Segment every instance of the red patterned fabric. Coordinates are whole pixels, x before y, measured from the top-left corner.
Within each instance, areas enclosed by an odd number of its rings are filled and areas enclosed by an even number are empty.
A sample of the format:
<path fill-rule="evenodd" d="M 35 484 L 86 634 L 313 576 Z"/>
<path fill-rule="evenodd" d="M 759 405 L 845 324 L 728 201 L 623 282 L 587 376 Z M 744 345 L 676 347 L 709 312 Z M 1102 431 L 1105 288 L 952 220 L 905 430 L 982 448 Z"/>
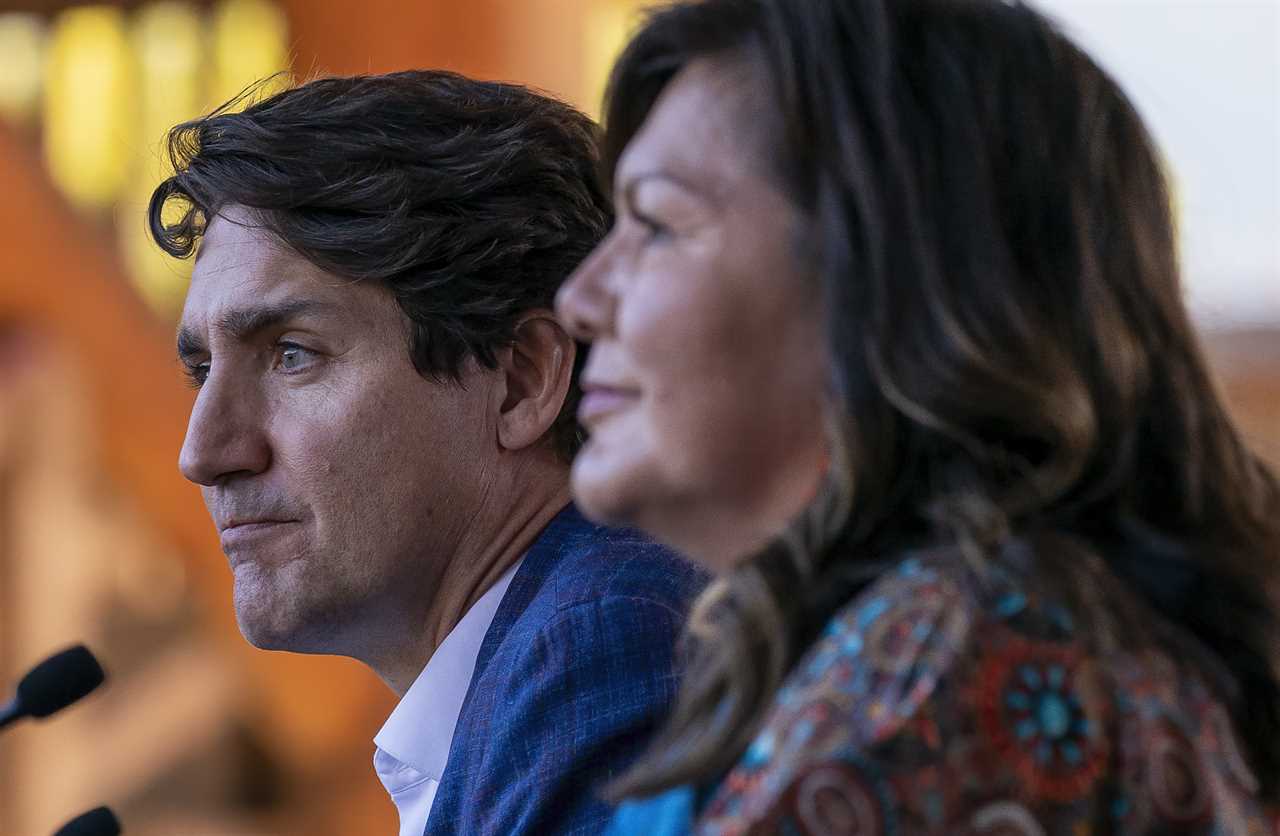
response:
<path fill-rule="evenodd" d="M 1184 834 L 1265 836 L 1280 830 L 1256 799 L 1257 788 L 1221 695 L 1231 685 L 1191 643 L 1167 624 L 1138 636 L 1104 637 L 1102 625 L 1115 625 L 1107 613 L 1063 602 L 1008 573 L 978 580 L 958 563 L 934 557 L 910 559 L 839 612 L 790 677 L 761 733 L 704 807 L 695 831 L 703 836 L 917 834 L 1036 836 L 1043 834 Z"/>

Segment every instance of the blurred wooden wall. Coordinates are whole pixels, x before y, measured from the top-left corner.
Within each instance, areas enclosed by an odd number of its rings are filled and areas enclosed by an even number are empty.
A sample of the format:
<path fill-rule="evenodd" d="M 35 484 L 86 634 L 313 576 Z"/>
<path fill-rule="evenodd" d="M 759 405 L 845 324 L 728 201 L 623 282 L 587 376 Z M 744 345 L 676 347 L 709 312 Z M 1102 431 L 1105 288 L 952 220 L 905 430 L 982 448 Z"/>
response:
<path fill-rule="evenodd" d="M 1280 323 L 1272 328 L 1256 328 L 1233 331 L 1218 331 L 1205 334 L 1206 349 L 1234 418 L 1253 448 L 1280 474 Z"/>
<path fill-rule="evenodd" d="M 83 399 L 47 403 L 77 403 L 88 437 L 84 454 L 185 565 L 209 639 L 202 652 L 217 661 L 188 668 L 192 677 L 217 675 L 243 691 L 239 701 L 255 734 L 267 743 L 283 770 L 282 804 L 245 833 L 375 834 L 395 832 L 395 814 L 371 770 L 371 738 L 394 701 L 383 685 L 351 661 L 254 651 L 239 636 L 230 604 L 230 576 L 197 490 L 179 478 L 176 461 L 192 399 L 173 361 L 173 328 L 153 317 L 130 288 L 114 240 L 102 227 L 71 212 L 49 183 L 33 145 L 0 129 L 0 317 L 52 347 L 53 363 L 71 367 Z M 440 65 L 480 77 L 521 81 L 591 109 L 601 81 L 583 53 L 592 14 L 607 0 L 424 0 L 408 3 L 397 0 L 283 0 L 293 29 L 294 69 L 299 74 L 372 72 Z M 1207 334 L 1206 343 L 1238 422 L 1260 452 L 1280 469 L 1280 322 L 1275 329 Z M 114 740 L 146 742 L 158 717 L 130 715 Z M 132 832 L 176 833 L 183 827 L 153 823 Z M 0 443 L 19 444 L 0 421 Z M 6 676 L 34 659 L 10 659 Z M 119 758 L 140 757 L 122 743 Z"/>
<path fill-rule="evenodd" d="M 355 6 L 346 0 L 282 0 L 293 26 L 295 71 L 305 77 L 314 71 L 341 74 L 388 71 L 424 67 L 443 67 L 480 78 L 516 81 L 548 91 L 587 110 L 594 107 L 598 80 L 590 77 L 583 57 L 588 51 L 588 31 L 593 15 L 607 10 L 608 5 L 636 5 L 612 0 L 430 0 L 409 3 L 398 0 L 369 0 Z"/>

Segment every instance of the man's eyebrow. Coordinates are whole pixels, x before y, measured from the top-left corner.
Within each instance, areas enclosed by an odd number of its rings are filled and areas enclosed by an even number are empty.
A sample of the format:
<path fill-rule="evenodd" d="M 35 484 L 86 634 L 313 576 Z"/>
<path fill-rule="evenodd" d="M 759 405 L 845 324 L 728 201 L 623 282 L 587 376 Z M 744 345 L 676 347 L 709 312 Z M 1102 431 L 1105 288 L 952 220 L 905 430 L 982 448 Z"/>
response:
<path fill-rule="evenodd" d="M 224 332 L 237 341 L 247 341 L 257 334 L 291 319 L 306 314 L 332 311 L 334 306 L 315 300 L 301 299 L 287 301 L 276 304 L 229 310 L 220 316 L 214 326 L 216 330 Z M 177 352 L 180 360 L 186 361 L 207 351 L 204 341 L 193 331 L 184 327 L 179 330 L 177 341 Z"/>
<path fill-rule="evenodd" d="M 177 353 L 179 360 L 185 363 L 190 362 L 192 358 L 205 352 L 204 341 L 190 329 L 183 327 L 179 331 L 177 337 Z"/>

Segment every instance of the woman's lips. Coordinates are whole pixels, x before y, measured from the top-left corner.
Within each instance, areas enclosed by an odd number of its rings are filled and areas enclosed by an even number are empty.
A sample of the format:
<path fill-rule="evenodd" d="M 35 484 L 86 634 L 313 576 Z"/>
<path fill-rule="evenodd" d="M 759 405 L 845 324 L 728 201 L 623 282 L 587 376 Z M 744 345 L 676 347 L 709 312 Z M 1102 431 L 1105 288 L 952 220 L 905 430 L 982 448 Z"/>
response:
<path fill-rule="evenodd" d="M 584 387 L 584 394 L 579 406 L 577 415 L 580 423 L 588 427 L 599 422 L 609 415 L 631 406 L 639 397 L 639 393 L 633 389 L 603 385 L 589 385 Z"/>

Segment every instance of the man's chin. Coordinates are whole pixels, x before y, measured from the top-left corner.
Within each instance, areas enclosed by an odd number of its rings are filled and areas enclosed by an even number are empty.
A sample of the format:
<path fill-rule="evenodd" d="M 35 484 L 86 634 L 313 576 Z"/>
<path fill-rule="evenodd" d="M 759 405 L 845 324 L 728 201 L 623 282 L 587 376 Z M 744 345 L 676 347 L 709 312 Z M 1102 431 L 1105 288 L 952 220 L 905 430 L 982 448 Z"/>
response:
<path fill-rule="evenodd" d="M 275 596 L 264 593 L 263 589 L 237 583 L 235 590 L 235 610 L 240 633 L 249 644 L 261 650 L 313 654 L 342 654 L 340 632 L 331 613 L 322 607 L 303 607 L 296 595 Z"/>
<path fill-rule="evenodd" d="M 251 645 L 261 650 L 276 651 L 293 651 L 297 649 L 296 630 L 290 630 L 278 623 L 272 623 L 272 619 L 265 618 L 258 612 L 246 612 L 237 606 L 237 620 L 242 637 Z"/>
<path fill-rule="evenodd" d="M 245 578 L 237 571 L 234 590 L 234 605 L 238 626 L 243 637 L 250 645 L 263 650 L 295 650 L 301 630 L 291 600 L 278 600 L 258 578 Z"/>

